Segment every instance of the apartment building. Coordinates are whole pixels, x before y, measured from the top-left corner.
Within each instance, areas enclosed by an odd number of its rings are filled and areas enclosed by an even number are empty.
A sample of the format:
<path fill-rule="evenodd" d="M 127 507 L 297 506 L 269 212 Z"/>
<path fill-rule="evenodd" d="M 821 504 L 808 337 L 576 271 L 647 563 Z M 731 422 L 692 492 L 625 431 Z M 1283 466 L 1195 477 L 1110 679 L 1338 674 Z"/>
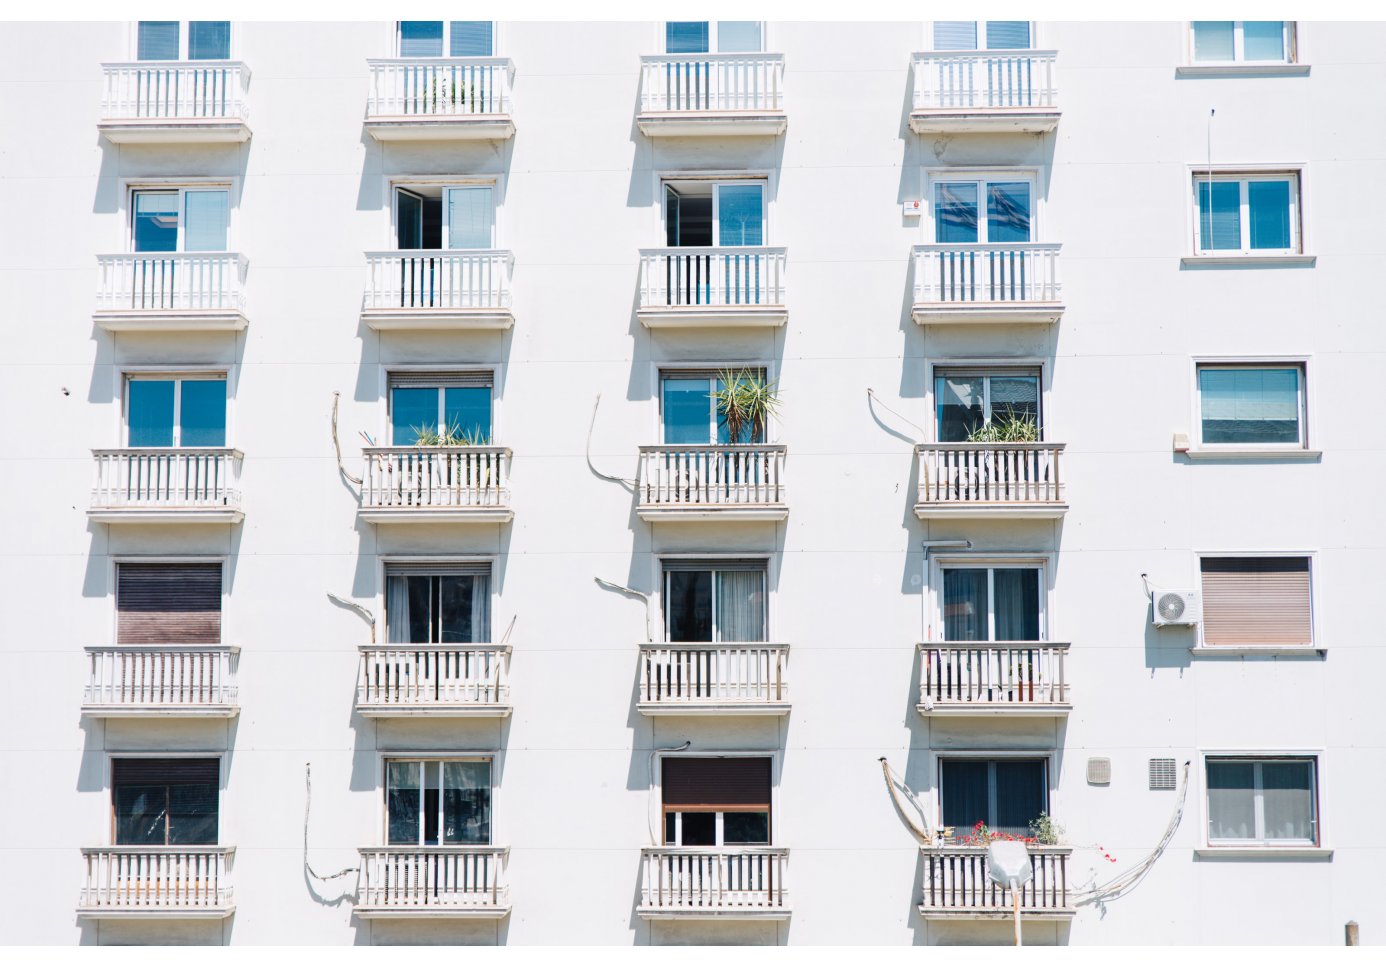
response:
<path fill-rule="evenodd" d="M 0 264 L 5 282 L 3 575 L 12 600 L 4 649 L 3 942 L 64 944 L 1008 944 L 1013 899 L 986 879 L 988 838 L 1033 838 L 1020 907 L 1026 944 L 1338 944 L 1350 919 L 1374 941 L 1385 840 L 1370 817 L 1386 797 L 1375 607 L 1386 521 L 1372 506 L 1386 448 L 1368 398 L 1386 343 L 1374 317 L 1384 198 L 1362 190 L 1382 165 L 1386 26 L 1324 23 L 496 23 L 467 21 L 310 24 L 151 21 L 7 27 L 1 34 Z"/>

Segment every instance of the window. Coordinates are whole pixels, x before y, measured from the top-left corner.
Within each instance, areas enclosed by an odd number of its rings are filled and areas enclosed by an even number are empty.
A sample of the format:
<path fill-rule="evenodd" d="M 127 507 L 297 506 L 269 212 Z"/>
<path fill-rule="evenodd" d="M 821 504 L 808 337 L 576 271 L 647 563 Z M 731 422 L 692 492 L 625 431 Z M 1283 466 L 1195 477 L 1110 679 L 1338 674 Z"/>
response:
<path fill-rule="evenodd" d="M 666 245 L 671 247 L 716 246 L 761 246 L 766 243 L 765 182 L 744 180 L 727 182 L 677 180 L 664 182 Z"/>
<path fill-rule="evenodd" d="M 229 191 L 223 187 L 187 187 L 182 188 L 138 189 L 132 192 L 131 240 L 133 252 L 226 252 L 229 220 Z"/>
<path fill-rule="evenodd" d="M 935 243 L 1011 243 L 1032 241 L 1032 181 L 1008 175 L 999 179 L 934 180 L 933 188 Z M 985 218 L 982 215 L 981 205 L 985 205 Z"/>
<path fill-rule="evenodd" d="M 1292 63 L 1295 59 L 1295 22 L 1263 21 L 1199 21 L 1191 23 L 1192 59 L 1195 63 L 1229 64 L 1236 63 Z"/>
<path fill-rule="evenodd" d="M 935 401 L 937 438 L 939 442 L 966 442 L 970 435 L 993 421 L 1018 418 L 1025 419 L 1042 429 L 1040 414 L 1040 372 L 1036 369 L 1011 369 L 981 370 L 948 368 L 935 370 Z"/>
<path fill-rule="evenodd" d="M 664 565 L 664 587 L 665 637 L 667 642 L 767 642 L 766 565 L 764 560 L 717 560 L 713 561 L 665 560 Z"/>
<path fill-rule="evenodd" d="M 227 382 L 225 374 L 177 375 L 158 373 L 128 375 L 126 379 L 126 407 L 127 447 L 225 447 L 227 439 Z"/>
<path fill-rule="evenodd" d="M 762 26 L 760 22 L 711 21 L 694 22 L 665 22 L 665 51 L 670 54 L 705 53 L 759 52 L 764 50 Z"/>
<path fill-rule="evenodd" d="M 216 758 L 119 758 L 112 761 L 112 796 L 115 844 L 135 846 L 216 845 L 218 841 L 218 800 L 220 761 Z"/>
<path fill-rule="evenodd" d="M 137 61 L 226 60 L 230 58 L 230 21 L 139 21 L 137 27 Z"/>
<path fill-rule="evenodd" d="M 1212 446 L 1280 446 L 1297 449 L 1306 446 L 1304 385 L 1304 371 L 1301 365 L 1205 364 L 1197 367 L 1200 436 L 1202 444 Z"/>
<path fill-rule="evenodd" d="M 693 757 L 671 756 L 661 760 L 662 807 L 664 816 L 664 843 L 669 846 L 698 847 L 717 847 L 743 845 L 767 845 L 771 843 L 771 759 L 767 757 Z"/>
<path fill-rule="evenodd" d="M 222 569 L 220 562 L 121 562 L 116 565 L 116 641 L 120 644 L 217 644 L 221 643 Z"/>
<path fill-rule="evenodd" d="M 1316 757 L 1272 757 L 1264 758 L 1211 756 L 1206 759 L 1208 824 L 1208 842 L 1210 846 L 1261 845 L 1267 846 L 1288 845 L 1315 846 L 1319 841 L 1316 774 Z"/>
<path fill-rule="evenodd" d="M 1252 557 L 1205 557 L 1201 561 L 1203 619 L 1201 632 L 1203 645 L 1212 647 L 1227 646 L 1313 646 L 1310 560 L 1307 556 L 1287 557 Z"/>
<path fill-rule="evenodd" d="M 387 845 L 439 846 L 453 844 L 485 845 L 491 843 L 491 759 L 482 757 L 468 758 L 392 758 L 385 761 L 386 779 L 385 796 Z"/>
<path fill-rule="evenodd" d="M 727 388 L 721 370 L 671 370 L 661 372 L 661 404 L 663 444 L 733 444 L 725 415 L 719 412 L 715 394 Z M 764 443 L 767 428 L 762 424 L 745 423 L 741 427 L 737 444 Z M 767 380 L 764 368 L 736 368 L 736 374 L 746 373 L 754 379 Z"/>
<path fill-rule="evenodd" d="M 400 58 L 431 57 L 489 57 L 494 55 L 494 31 L 492 22 L 470 21 L 399 21 L 397 39 Z"/>
<path fill-rule="evenodd" d="M 1200 255 L 1233 254 L 1263 255 L 1292 254 L 1300 252 L 1299 181 L 1296 173 L 1242 174 L 1232 173 L 1207 175 L 1195 173 L 1194 179 L 1197 222 L 1196 249 Z"/>
<path fill-rule="evenodd" d="M 429 564 L 411 565 L 390 563 L 386 565 L 386 588 L 385 609 L 387 641 L 391 643 L 426 644 L 465 643 L 484 643 L 490 641 L 490 567 L 488 563 L 465 564 Z"/>
<path fill-rule="evenodd" d="M 465 185 L 461 186 L 424 186 L 396 187 L 395 192 L 396 245 L 399 250 L 489 249 L 494 246 L 495 211 L 492 185 Z"/>
<path fill-rule="evenodd" d="M 1025 21 L 934 21 L 932 27 L 932 50 L 959 50 L 966 51 L 982 49 L 1027 49 L 1031 47 L 1030 23 Z"/>
<path fill-rule="evenodd" d="M 942 568 L 944 640 L 950 642 L 985 642 L 1041 641 L 1045 633 L 1041 567 L 1036 566 L 947 566 Z"/>
<path fill-rule="evenodd" d="M 1048 810 L 1048 760 L 1041 758 L 1012 758 L 980 759 L 943 756 L 939 762 L 939 783 L 942 825 L 954 828 L 957 836 L 965 836 L 980 820 L 992 831 L 1017 836 L 1030 836 L 1029 823 Z"/>
<path fill-rule="evenodd" d="M 440 437 L 460 445 L 488 445 L 492 438 L 492 392 L 493 376 L 490 371 L 468 372 L 435 372 L 403 371 L 389 374 L 390 426 L 393 446 L 413 446 L 422 441 L 437 443 Z"/>

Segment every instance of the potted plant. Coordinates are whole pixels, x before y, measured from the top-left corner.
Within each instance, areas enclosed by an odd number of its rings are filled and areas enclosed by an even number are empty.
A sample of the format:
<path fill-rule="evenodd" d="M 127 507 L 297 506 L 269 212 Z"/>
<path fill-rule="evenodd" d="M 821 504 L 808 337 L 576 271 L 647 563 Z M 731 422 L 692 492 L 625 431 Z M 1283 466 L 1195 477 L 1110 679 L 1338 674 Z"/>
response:
<path fill-rule="evenodd" d="M 419 426 L 410 428 L 416 437 L 414 446 L 430 448 L 459 447 L 485 447 L 491 444 L 490 435 L 477 427 L 464 428 L 458 423 L 452 423 L 440 430 L 433 426 Z M 469 489 L 474 488 L 484 489 L 492 485 L 493 469 L 490 460 L 483 457 L 475 461 L 464 458 L 459 461 L 446 460 L 439 463 L 432 462 L 435 474 L 440 474 L 442 479 L 439 483 L 449 487 L 456 485 Z"/>
<path fill-rule="evenodd" d="M 719 373 L 719 384 L 713 395 L 719 415 L 726 423 L 730 442 L 735 443 L 764 442 L 769 418 L 777 413 L 779 400 L 777 385 L 757 372 L 745 369 L 738 370 L 724 369 Z"/>
<path fill-rule="evenodd" d="M 468 85 L 454 78 L 444 77 L 433 77 L 429 91 L 429 103 L 430 113 L 457 113 L 457 107 L 460 103 L 465 110 L 468 100 Z"/>

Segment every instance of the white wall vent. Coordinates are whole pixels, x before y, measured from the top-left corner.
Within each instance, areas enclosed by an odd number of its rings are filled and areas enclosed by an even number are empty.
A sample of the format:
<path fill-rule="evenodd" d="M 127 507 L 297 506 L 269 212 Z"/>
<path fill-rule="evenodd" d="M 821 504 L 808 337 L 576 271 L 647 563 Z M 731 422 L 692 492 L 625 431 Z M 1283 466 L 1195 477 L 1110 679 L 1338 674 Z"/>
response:
<path fill-rule="evenodd" d="M 1154 626 L 1159 627 L 1174 625 L 1197 625 L 1201 620 L 1201 608 L 1200 593 L 1195 590 L 1181 590 L 1153 589 L 1152 594 L 1152 620 Z"/>
<path fill-rule="evenodd" d="M 1150 758 L 1149 763 L 1149 790 L 1176 790 L 1176 761 L 1172 758 Z"/>
<path fill-rule="evenodd" d="M 1111 759 L 1104 757 L 1090 757 L 1087 762 L 1087 783 L 1104 785 L 1111 783 Z"/>

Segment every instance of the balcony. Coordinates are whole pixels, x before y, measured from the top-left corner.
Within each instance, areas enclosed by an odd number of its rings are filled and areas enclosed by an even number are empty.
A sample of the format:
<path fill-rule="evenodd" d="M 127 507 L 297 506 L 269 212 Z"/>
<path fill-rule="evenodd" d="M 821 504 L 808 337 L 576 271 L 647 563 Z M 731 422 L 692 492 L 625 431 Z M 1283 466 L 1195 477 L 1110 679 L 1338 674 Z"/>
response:
<path fill-rule="evenodd" d="M 81 713 L 96 718 L 146 718 L 183 717 L 229 718 L 238 715 L 236 673 L 239 650 L 236 646 L 195 644 L 125 645 L 87 648 L 90 671 Z"/>
<path fill-rule="evenodd" d="M 133 253 L 98 256 L 99 280 L 93 322 L 107 331 L 199 332 L 238 331 L 247 326 L 245 295 L 246 257 L 237 253 L 208 252 Z"/>
<path fill-rule="evenodd" d="M 242 143 L 250 138 L 246 89 L 251 72 L 242 62 L 201 60 L 186 62 L 136 62 L 103 64 L 103 93 L 98 130 L 110 141 L 117 144 Z"/>
<path fill-rule="evenodd" d="M 373 330 L 449 330 L 506 329 L 514 323 L 511 301 L 512 252 L 499 250 L 400 250 L 367 253 L 367 280 L 361 319 Z"/>
<path fill-rule="evenodd" d="M 1010 244 L 941 244 L 921 245 L 914 247 L 914 291 L 912 316 L 919 325 L 975 323 L 1000 324 L 1053 324 L 1064 314 L 1058 271 L 1060 245 L 1051 243 L 1014 243 Z"/>
<path fill-rule="evenodd" d="M 708 848 L 701 847 L 647 847 L 642 849 L 642 873 L 641 900 L 636 914 L 646 919 L 721 919 L 784 920 L 790 916 L 789 897 L 785 885 L 788 849 L 779 847 Z"/>
<path fill-rule="evenodd" d="M 646 327 L 744 327 L 784 325 L 788 318 L 785 302 L 785 276 L 787 252 L 786 248 L 746 247 L 684 248 L 642 249 L 638 318 Z"/>
<path fill-rule="evenodd" d="M 919 911 L 925 919 L 1011 919 L 1013 915 L 1010 891 L 993 883 L 987 875 L 987 849 L 982 846 L 945 846 L 923 847 L 923 895 Z M 1035 877 L 1021 888 L 1020 907 L 1021 918 L 1029 920 L 1070 920 L 1076 910 L 1069 899 L 1066 865 L 1072 849 L 1067 847 L 1036 847 L 1028 848 Z"/>
<path fill-rule="evenodd" d="M 954 642 L 920 644 L 920 698 L 917 711 L 925 717 L 953 715 L 1066 717 L 1072 706 L 1066 675 L 1067 643 L 1035 642 Z"/>
<path fill-rule="evenodd" d="M 511 449 L 493 446 L 455 446 L 429 447 L 415 446 L 388 448 L 374 447 L 362 448 L 365 461 L 359 517 L 373 523 L 492 523 L 512 520 L 509 483 Z"/>
<path fill-rule="evenodd" d="M 362 646 L 356 708 L 362 716 L 370 718 L 414 717 L 505 717 L 511 714 L 509 676 L 510 645 L 486 644 L 462 645 L 411 644 Z"/>
<path fill-rule="evenodd" d="M 1060 472 L 1060 457 L 1065 445 L 1046 443 L 944 443 L 920 445 L 916 448 L 919 462 L 919 490 L 915 512 L 919 518 L 1016 519 L 1050 519 L 1062 517 L 1067 512 L 1066 491 Z"/>
<path fill-rule="evenodd" d="M 86 873 L 77 913 L 82 918 L 223 919 L 235 912 L 231 878 L 235 847 L 120 846 L 82 849 Z"/>
<path fill-rule="evenodd" d="M 367 60 L 370 76 L 365 128 L 377 141 L 506 140 L 513 136 L 515 128 L 511 114 L 511 85 L 515 67 L 509 58 L 481 57 L 447 58 L 428 57 Z"/>
<path fill-rule="evenodd" d="M 665 54 L 641 58 L 641 98 L 637 126 L 649 137 L 715 136 L 779 136 L 788 126 L 783 101 L 783 54 L 732 53 L 728 54 Z"/>
<path fill-rule="evenodd" d="M 1047 132 L 1055 129 L 1060 118 L 1054 80 L 1056 52 L 1036 50 L 990 50 L 915 53 L 913 60 L 914 87 L 910 126 L 918 134 L 963 133 Z"/>
<path fill-rule="evenodd" d="M 237 523 L 243 519 L 239 478 L 243 455 L 238 449 L 222 448 L 125 448 L 92 451 L 96 465 L 96 481 L 88 514 L 90 520 L 107 523 Z"/>
<path fill-rule="evenodd" d="M 673 715 L 694 716 L 717 715 L 786 715 L 789 710 L 787 672 L 789 646 L 784 644 L 750 643 L 678 643 L 642 645 L 640 649 L 640 686 L 638 710 L 648 716 Z"/>
<path fill-rule="evenodd" d="M 678 445 L 641 447 L 637 514 L 646 521 L 708 520 L 775 521 L 788 517 L 784 483 L 784 465 L 787 448 L 783 445 L 754 444 L 746 445 Z"/>
<path fill-rule="evenodd" d="M 439 847 L 379 847 L 361 848 L 361 871 L 355 914 L 361 918 L 455 918 L 500 919 L 510 912 L 509 887 L 503 883 L 509 847 L 452 845 Z"/>

